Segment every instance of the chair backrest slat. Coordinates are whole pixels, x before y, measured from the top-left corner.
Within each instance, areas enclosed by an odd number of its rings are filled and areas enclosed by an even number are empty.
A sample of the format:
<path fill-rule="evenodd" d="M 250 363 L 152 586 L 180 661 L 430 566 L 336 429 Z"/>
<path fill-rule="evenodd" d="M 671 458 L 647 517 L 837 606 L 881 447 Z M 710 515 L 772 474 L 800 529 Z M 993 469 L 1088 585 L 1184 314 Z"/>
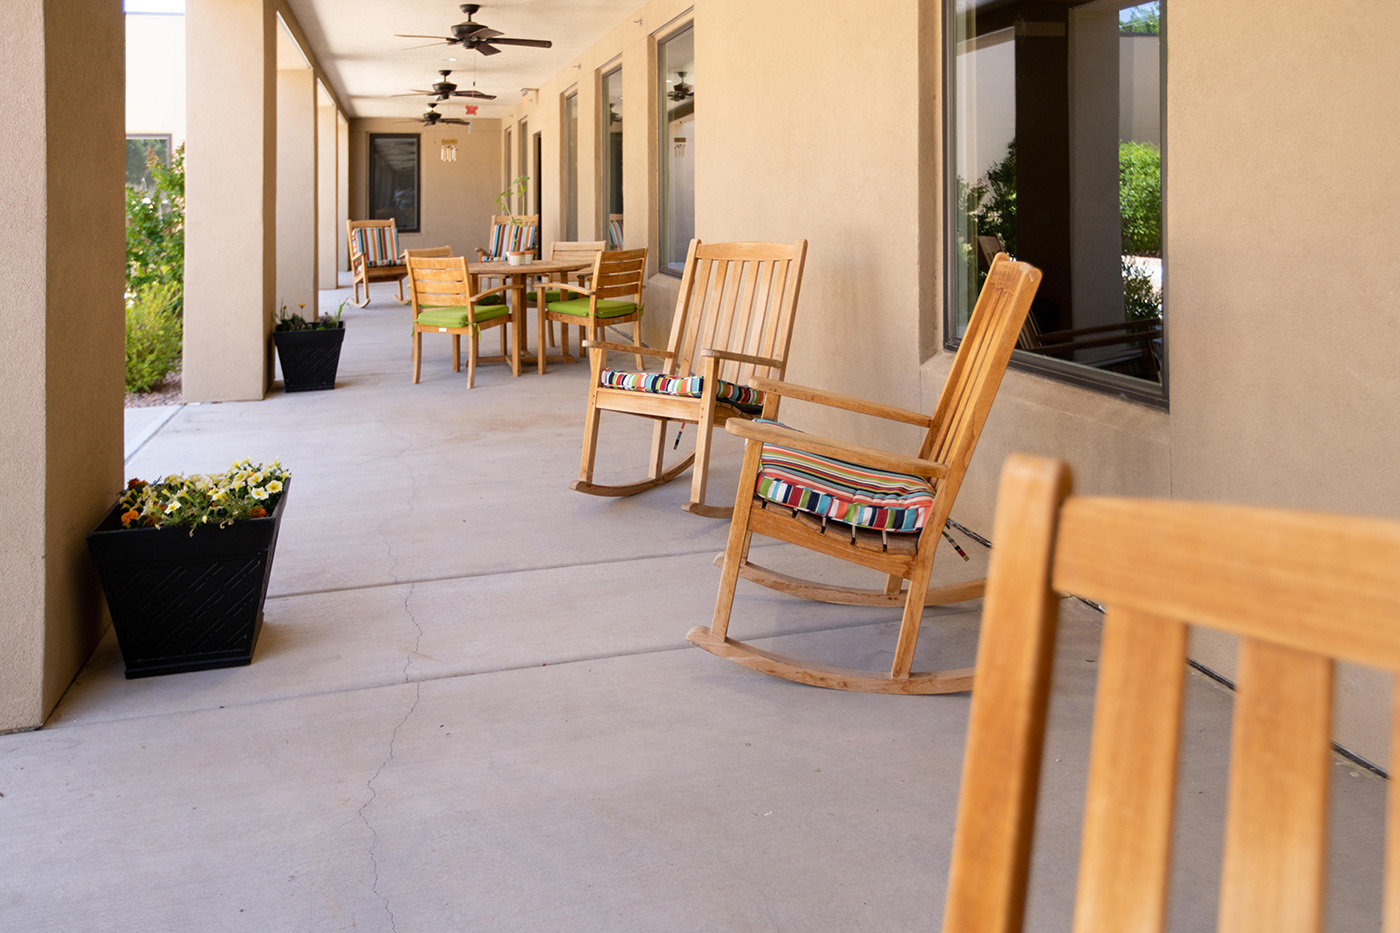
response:
<path fill-rule="evenodd" d="M 415 318 L 424 306 L 466 307 L 471 309 L 471 316 L 474 321 L 475 311 L 470 299 L 476 283 L 467 271 L 467 261 L 465 257 L 426 257 L 417 254 L 421 251 L 414 250 L 407 256 L 407 264 L 410 283 L 410 292 Z"/>
<path fill-rule="evenodd" d="M 1074 927 L 1077 932 L 1164 929 L 1188 625 L 1214 629 L 1240 638 L 1218 919 L 1219 930 L 1317 930 L 1322 928 L 1333 667 L 1341 659 L 1400 673 L 1400 522 L 1207 503 L 1068 497 L 1068 468 L 1058 462 L 1016 454 L 1003 471 L 993 535 L 996 542 L 987 588 L 944 927 L 945 931 L 1021 930 L 1060 595 L 1071 592 L 1106 606 Z M 1400 795 L 1391 781 L 1385 885 L 1386 930 L 1400 922 Z M 1400 763 L 1400 704 L 1397 699 L 1392 755 Z"/>
<path fill-rule="evenodd" d="M 596 255 L 590 287 L 593 295 L 598 299 L 626 299 L 641 304 L 645 281 L 646 248 L 635 250 L 601 251 Z"/>
<path fill-rule="evenodd" d="M 791 244 L 748 242 L 707 244 L 695 239 L 690 246 L 668 349 L 675 353 L 670 374 L 681 376 L 697 375 L 702 369 L 700 351 L 711 348 L 771 358 L 780 362 L 776 367 L 726 361 L 719 367 L 720 379 L 741 384 L 756 374 L 781 378 L 785 367 L 806 252 L 806 240 Z"/>

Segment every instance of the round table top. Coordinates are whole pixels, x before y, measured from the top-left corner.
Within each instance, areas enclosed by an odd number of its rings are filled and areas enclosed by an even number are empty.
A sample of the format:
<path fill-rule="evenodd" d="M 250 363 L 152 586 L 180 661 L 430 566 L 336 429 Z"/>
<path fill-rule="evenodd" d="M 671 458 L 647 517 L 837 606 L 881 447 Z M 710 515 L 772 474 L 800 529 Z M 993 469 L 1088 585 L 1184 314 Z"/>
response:
<path fill-rule="evenodd" d="M 468 262 L 468 272 L 473 275 L 505 276 L 520 275 L 546 275 L 561 272 L 573 272 L 592 266 L 592 260 L 543 260 L 537 259 L 527 265 L 512 265 L 505 261 Z"/>

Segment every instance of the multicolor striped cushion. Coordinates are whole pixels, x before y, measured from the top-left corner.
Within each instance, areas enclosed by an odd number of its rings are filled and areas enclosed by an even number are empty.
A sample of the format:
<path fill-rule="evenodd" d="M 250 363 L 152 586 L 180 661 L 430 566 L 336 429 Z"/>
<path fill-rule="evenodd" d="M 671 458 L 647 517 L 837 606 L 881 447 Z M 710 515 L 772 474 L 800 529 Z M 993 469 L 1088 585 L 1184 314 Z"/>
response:
<path fill-rule="evenodd" d="M 681 397 L 700 398 L 703 392 L 703 376 L 677 377 L 663 374 L 603 369 L 601 376 L 602 385 L 611 388 Z M 749 413 L 761 412 L 764 402 L 764 393 L 749 387 L 720 380 L 717 395 L 719 401 Z"/>
<path fill-rule="evenodd" d="M 491 260 L 504 260 L 508 251 L 532 250 L 536 248 L 537 226 L 532 224 L 493 224 L 488 250 Z"/>
<path fill-rule="evenodd" d="M 610 220 L 608 227 L 609 248 L 615 250 L 619 250 L 623 249 L 623 224 L 622 220 Z"/>
<path fill-rule="evenodd" d="M 896 532 L 918 532 L 923 528 L 934 500 L 934 491 L 930 482 L 921 477 L 862 466 L 768 442 L 763 448 L 755 494 L 768 501 L 863 528 Z"/>
<path fill-rule="evenodd" d="M 363 256 L 367 267 L 382 267 L 402 264 L 399 253 L 396 230 L 392 225 L 384 227 L 357 227 L 352 230 L 356 250 Z"/>

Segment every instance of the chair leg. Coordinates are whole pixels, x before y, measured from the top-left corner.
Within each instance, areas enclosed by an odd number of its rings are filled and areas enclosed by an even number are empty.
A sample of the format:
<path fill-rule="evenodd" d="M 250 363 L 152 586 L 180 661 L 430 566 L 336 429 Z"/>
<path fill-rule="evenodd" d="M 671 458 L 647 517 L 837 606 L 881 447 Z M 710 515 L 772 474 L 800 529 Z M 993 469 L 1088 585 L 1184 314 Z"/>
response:
<path fill-rule="evenodd" d="M 697 429 L 695 461 L 692 471 L 691 501 L 685 505 L 687 510 L 702 514 L 705 509 L 705 499 L 708 476 L 708 468 L 711 450 L 713 415 L 713 400 L 710 408 L 702 413 Z"/>
<path fill-rule="evenodd" d="M 751 538 L 748 526 L 753 504 L 753 491 L 759 469 L 762 444 L 750 440 L 746 445 L 744 462 L 735 500 L 715 609 L 710 628 L 711 637 L 722 641 L 726 638 L 740 569 L 747 556 Z"/>
<path fill-rule="evenodd" d="M 669 422 L 665 420 L 659 420 L 654 422 L 651 458 L 649 465 L 649 478 L 658 479 L 664 474 L 664 453 L 666 429 Z"/>
<path fill-rule="evenodd" d="M 927 590 L 932 568 L 932 555 L 922 555 L 915 563 L 909 582 L 909 588 L 896 645 L 890 676 L 894 679 L 907 679 L 910 675 L 919 634 Z"/>
<path fill-rule="evenodd" d="M 474 388 L 476 371 L 479 352 L 479 334 L 477 328 L 473 327 L 468 338 L 468 389 Z"/>
<path fill-rule="evenodd" d="M 461 372 L 460 334 L 452 334 L 453 373 Z"/>
<path fill-rule="evenodd" d="M 633 322 L 633 345 L 640 348 L 641 347 L 640 332 L 640 319 Z M 643 371 L 645 368 L 645 359 L 639 352 L 635 357 L 638 371 Z"/>
<path fill-rule="evenodd" d="M 600 374 L 603 351 L 597 349 L 589 350 L 592 377 L 585 420 L 584 433 L 580 465 L 579 482 L 592 483 L 595 462 L 600 413 L 597 407 L 597 391 Z"/>
<path fill-rule="evenodd" d="M 547 321 L 547 314 L 541 309 L 537 315 L 537 372 L 543 376 L 547 372 L 546 331 L 551 335 L 553 331 L 552 324 Z"/>
<path fill-rule="evenodd" d="M 422 332 L 415 329 L 412 342 L 412 384 L 418 384 L 420 380 L 422 347 L 421 342 Z"/>

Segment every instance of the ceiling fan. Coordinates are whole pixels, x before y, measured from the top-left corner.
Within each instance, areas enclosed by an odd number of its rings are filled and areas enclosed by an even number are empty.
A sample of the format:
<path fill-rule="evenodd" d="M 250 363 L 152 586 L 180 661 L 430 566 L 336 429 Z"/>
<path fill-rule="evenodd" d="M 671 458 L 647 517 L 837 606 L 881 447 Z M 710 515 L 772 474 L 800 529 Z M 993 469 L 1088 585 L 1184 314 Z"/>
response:
<path fill-rule="evenodd" d="M 403 123 L 420 123 L 425 126 L 432 126 L 446 124 L 470 126 L 470 121 L 457 118 L 446 117 L 436 111 L 437 102 L 432 102 L 427 105 L 429 109 L 422 115 L 421 119 L 401 120 L 396 122 Z"/>
<path fill-rule="evenodd" d="M 693 98 L 694 96 L 694 89 L 693 85 L 687 85 L 684 80 L 685 76 L 685 72 L 678 72 L 679 80 L 675 86 L 667 95 L 670 100 L 678 102 Z"/>
<path fill-rule="evenodd" d="M 473 21 L 472 17 L 482 6 L 477 3 L 463 3 L 460 9 L 468 15 L 467 21 L 451 26 L 452 35 L 448 37 L 404 34 L 395 34 L 398 38 L 424 38 L 437 39 L 450 45 L 459 44 L 468 49 L 473 49 L 485 55 L 496 55 L 502 50 L 496 46 L 520 46 L 550 49 L 553 43 L 549 40 L 513 38 L 504 36 L 501 32 Z"/>
<path fill-rule="evenodd" d="M 468 90 L 459 90 L 457 85 L 447 80 L 452 71 L 444 70 L 439 72 L 443 79 L 433 84 L 430 90 L 415 89 L 409 93 L 392 95 L 393 97 L 427 95 L 434 97 L 437 102 L 445 101 L 453 97 L 468 98 L 486 100 L 494 100 L 496 96 L 481 92 L 474 89 Z"/>

